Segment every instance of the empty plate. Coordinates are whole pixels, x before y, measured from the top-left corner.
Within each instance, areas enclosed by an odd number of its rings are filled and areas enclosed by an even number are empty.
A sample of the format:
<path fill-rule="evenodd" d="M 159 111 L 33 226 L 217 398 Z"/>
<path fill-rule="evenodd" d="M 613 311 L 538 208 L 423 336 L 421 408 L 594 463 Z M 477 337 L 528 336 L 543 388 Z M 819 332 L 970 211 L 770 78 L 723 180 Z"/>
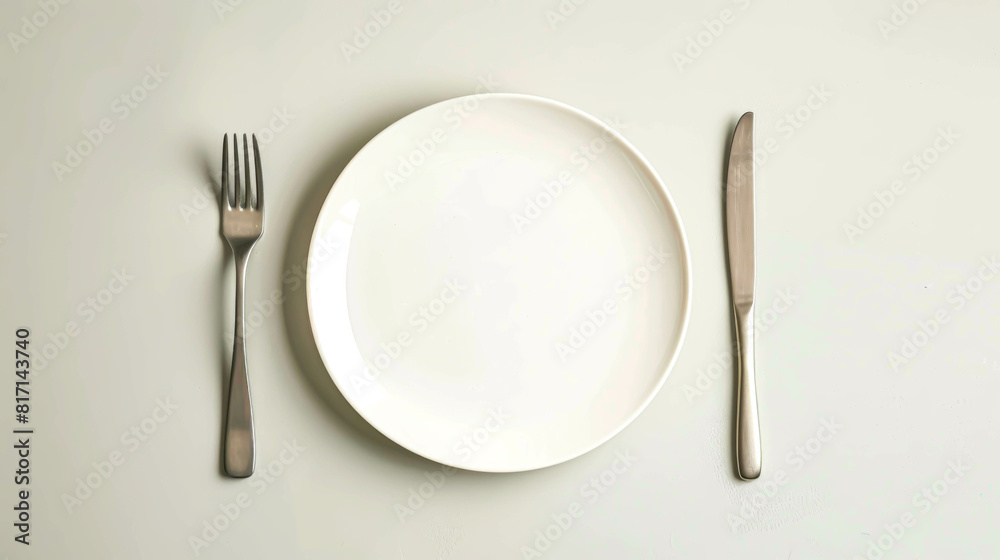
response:
<path fill-rule="evenodd" d="M 662 385 L 678 353 L 687 326 L 691 297 L 691 279 L 687 244 L 676 209 L 663 184 L 648 162 L 613 129 L 583 112 L 551 100 L 516 94 L 483 94 L 441 102 L 404 117 L 374 138 L 356 155 L 337 180 L 321 210 L 309 250 L 307 289 L 311 324 L 319 352 L 335 384 L 361 416 L 394 442 L 433 461 L 469 470 L 505 472 L 542 468 L 579 456 L 613 437 L 641 412 Z"/>

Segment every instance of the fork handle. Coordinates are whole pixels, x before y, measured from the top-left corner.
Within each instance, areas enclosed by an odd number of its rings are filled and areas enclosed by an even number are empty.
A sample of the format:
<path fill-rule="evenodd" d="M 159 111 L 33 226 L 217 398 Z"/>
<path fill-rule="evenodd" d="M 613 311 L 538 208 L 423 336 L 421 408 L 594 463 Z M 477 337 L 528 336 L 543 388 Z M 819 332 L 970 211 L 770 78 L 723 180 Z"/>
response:
<path fill-rule="evenodd" d="M 255 463 L 255 439 L 247 365 L 244 330 L 244 291 L 245 273 L 249 252 L 236 256 L 236 291 L 234 345 L 225 431 L 224 470 L 228 476 L 236 478 L 245 478 L 253 475 Z"/>
<path fill-rule="evenodd" d="M 736 444 L 737 465 L 739 476 L 746 481 L 758 478 L 762 470 L 761 445 L 755 381 L 753 305 L 735 311 L 737 333 L 738 375 L 736 430 L 737 435 Z"/>

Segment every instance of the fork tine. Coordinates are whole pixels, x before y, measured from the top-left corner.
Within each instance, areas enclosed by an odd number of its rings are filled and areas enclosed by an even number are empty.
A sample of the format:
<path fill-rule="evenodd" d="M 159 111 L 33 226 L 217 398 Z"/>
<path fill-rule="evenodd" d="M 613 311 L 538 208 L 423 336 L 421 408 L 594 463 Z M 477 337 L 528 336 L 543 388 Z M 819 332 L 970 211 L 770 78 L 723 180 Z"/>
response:
<path fill-rule="evenodd" d="M 256 209 L 262 211 L 263 209 L 263 185 L 261 163 L 257 140 L 255 134 L 252 134 L 253 147 L 255 164 L 256 192 Z"/>
<path fill-rule="evenodd" d="M 225 202 L 226 208 L 232 208 L 233 204 L 229 187 L 228 164 L 228 135 L 224 135 L 223 144 L 222 173 L 221 171 L 221 197 Z"/>
<path fill-rule="evenodd" d="M 253 191 L 251 187 L 250 160 L 248 150 L 247 134 L 243 133 L 243 140 L 244 162 L 245 192 L 246 199 L 244 208 L 253 209 L 253 196 L 252 198 Z"/>
<path fill-rule="evenodd" d="M 239 144 L 237 135 L 234 132 L 233 137 L 234 167 L 235 197 L 234 207 L 245 208 L 244 195 L 245 194 L 241 186 L 239 155 Z"/>

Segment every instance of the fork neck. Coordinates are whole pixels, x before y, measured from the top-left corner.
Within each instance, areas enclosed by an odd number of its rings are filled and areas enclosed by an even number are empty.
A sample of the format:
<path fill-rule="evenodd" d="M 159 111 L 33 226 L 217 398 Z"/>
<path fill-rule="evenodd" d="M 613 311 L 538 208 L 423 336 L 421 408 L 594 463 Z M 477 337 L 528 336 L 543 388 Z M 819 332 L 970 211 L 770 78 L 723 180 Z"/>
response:
<path fill-rule="evenodd" d="M 244 290 L 247 263 L 252 245 L 245 248 L 233 249 L 235 260 L 236 289 L 235 294 L 235 316 L 234 337 L 238 345 L 242 346 L 245 331 L 244 310 L 244 305 L 245 301 Z"/>
<path fill-rule="evenodd" d="M 245 245 L 241 245 L 231 246 L 235 261 L 236 267 L 238 269 L 243 268 L 245 269 L 248 258 L 253 247 L 253 244 L 247 244 Z"/>

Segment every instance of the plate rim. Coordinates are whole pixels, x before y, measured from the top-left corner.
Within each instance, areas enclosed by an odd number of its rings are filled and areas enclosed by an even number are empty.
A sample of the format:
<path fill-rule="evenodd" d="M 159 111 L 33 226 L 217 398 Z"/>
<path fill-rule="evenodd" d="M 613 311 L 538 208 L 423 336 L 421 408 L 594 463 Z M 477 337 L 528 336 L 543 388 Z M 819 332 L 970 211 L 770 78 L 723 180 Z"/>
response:
<path fill-rule="evenodd" d="M 689 245 L 685 229 L 675 202 L 663 180 L 643 154 L 618 131 L 594 116 L 568 104 L 548 98 L 529 94 L 497 92 L 466 95 L 447 99 L 427 105 L 411 112 L 396 120 L 367 141 L 363 147 L 355 153 L 334 181 L 325 197 L 316 219 L 306 255 L 306 304 L 312 338 L 324 368 L 337 389 L 354 410 L 373 428 L 395 444 L 421 457 L 442 465 L 472 472 L 501 473 L 525 472 L 542 469 L 567 462 L 587 454 L 617 436 L 637 418 L 660 392 L 678 359 L 689 327 L 692 302 L 693 278 Z M 357 405 L 351 392 L 342 387 L 334 375 L 318 340 L 311 293 L 312 269 L 309 265 L 319 235 L 320 219 L 330 202 L 332 193 L 342 179 L 379 138 L 416 114 L 444 104 L 458 102 L 470 98 L 480 100 L 484 98 L 524 100 L 564 111 L 591 124 L 601 127 L 611 135 L 621 148 L 635 158 L 665 201 L 679 240 L 683 281 L 682 299 L 683 315 L 680 328 L 675 336 L 676 343 L 666 364 L 661 368 L 655 385 L 639 406 L 618 426 L 603 437 L 581 450 L 538 465 L 519 468 L 473 468 L 429 455 L 401 442 L 387 434 Z"/>

